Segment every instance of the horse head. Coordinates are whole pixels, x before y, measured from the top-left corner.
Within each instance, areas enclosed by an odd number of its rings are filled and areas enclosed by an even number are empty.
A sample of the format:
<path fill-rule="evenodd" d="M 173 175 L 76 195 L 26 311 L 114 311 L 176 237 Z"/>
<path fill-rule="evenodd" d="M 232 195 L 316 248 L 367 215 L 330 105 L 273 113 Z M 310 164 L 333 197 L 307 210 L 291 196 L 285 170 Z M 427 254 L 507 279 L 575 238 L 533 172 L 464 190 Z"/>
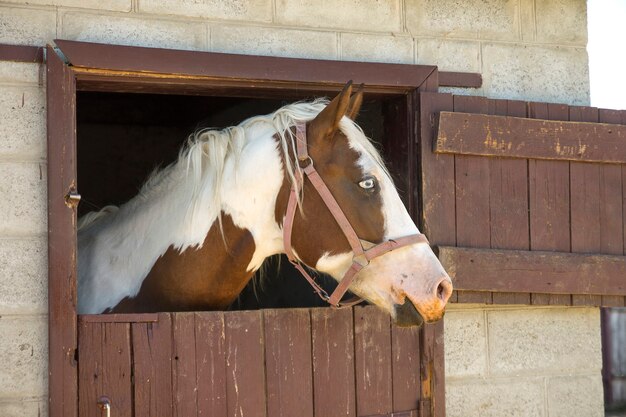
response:
<path fill-rule="evenodd" d="M 361 88 L 352 96 L 352 86 L 349 82 L 341 93 L 334 98 L 315 118 L 299 129 L 300 150 L 292 149 L 295 163 L 306 168 L 299 175 L 307 178 L 299 181 L 302 189 L 298 190 L 286 180 L 279 194 L 276 209 L 276 219 L 291 229 L 285 235 L 286 251 L 295 262 L 301 262 L 312 268 L 329 274 L 339 281 L 350 278 L 348 290 L 387 311 L 399 325 L 410 326 L 438 320 L 443 316 L 445 306 L 452 292 L 451 280 L 410 217 L 378 153 L 354 121 L 359 112 L 363 95 Z M 292 194 L 302 192 L 299 210 L 292 209 L 290 220 L 288 212 L 290 188 Z M 325 197 L 320 188 L 326 188 L 333 197 Z M 333 213 L 332 205 L 337 205 L 343 214 Z M 320 175 L 317 180 L 309 173 L 314 170 Z M 377 251 L 379 256 L 366 256 Z M 333 200 L 337 203 L 328 203 L 327 199 Z M 356 266 L 357 271 L 349 271 Z M 395 244 L 404 241 L 402 245 Z"/>

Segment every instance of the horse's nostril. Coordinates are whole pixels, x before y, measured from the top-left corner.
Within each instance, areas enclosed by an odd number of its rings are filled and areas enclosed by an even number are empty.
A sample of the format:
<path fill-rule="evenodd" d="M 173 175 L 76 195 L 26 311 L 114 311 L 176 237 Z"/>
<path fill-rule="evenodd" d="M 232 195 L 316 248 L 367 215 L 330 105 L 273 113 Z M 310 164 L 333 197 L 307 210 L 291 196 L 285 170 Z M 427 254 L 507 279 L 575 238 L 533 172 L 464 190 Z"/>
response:
<path fill-rule="evenodd" d="M 449 280 L 444 278 L 439 284 L 437 288 L 437 297 L 445 303 L 446 303 L 452 293 L 452 286 Z"/>

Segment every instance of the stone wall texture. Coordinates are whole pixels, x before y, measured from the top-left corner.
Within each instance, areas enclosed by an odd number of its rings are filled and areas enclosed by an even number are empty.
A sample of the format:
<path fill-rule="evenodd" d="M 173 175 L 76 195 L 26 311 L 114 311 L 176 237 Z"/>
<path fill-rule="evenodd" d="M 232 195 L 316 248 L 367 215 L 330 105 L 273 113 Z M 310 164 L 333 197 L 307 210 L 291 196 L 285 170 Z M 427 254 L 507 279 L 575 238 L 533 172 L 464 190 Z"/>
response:
<path fill-rule="evenodd" d="M 130 45 L 294 57 L 439 65 L 440 70 L 482 72 L 484 87 L 472 90 L 454 89 L 456 93 L 588 105 L 589 91 L 585 0 L 384 0 L 322 0 L 0 0 L 0 44 L 44 45 L 56 38 Z M 446 318 L 447 400 L 448 416 L 532 416 L 601 415 L 601 398 L 599 317 L 597 310 L 590 309 L 454 306 Z M 47 334 L 46 145 L 45 70 L 40 64 L 0 62 L 0 297 L 0 416 L 47 416 Z"/>

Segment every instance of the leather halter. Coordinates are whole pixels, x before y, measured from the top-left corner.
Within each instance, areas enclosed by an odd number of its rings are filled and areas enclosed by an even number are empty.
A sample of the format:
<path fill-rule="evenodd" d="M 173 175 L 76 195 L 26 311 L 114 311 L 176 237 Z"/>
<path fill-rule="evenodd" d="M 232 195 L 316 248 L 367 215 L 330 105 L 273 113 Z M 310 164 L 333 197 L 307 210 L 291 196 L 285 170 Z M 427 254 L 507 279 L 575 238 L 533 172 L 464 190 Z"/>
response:
<path fill-rule="evenodd" d="M 304 268 L 294 254 L 291 242 L 292 232 L 298 198 L 296 184 L 292 184 L 283 226 L 283 234 L 285 250 L 288 259 L 302 274 L 320 297 L 334 307 L 349 307 L 364 301 L 358 297 L 342 303 L 341 300 L 359 271 L 368 265 L 372 259 L 383 255 L 398 248 L 417 243 L 429 243 L 425 235 L 420 233 L 386 241 L 378 244 L 359 239 L 354 229 L 314 166 L 312 158 L 308 154 L 307 144 L 306 125 L 299 121 L 296 125 L 296 155 L 299 163 L 307 165 L 300 167 L 320 196 L 338 224 L 351 247 L 354 253 L 351 267 L 346 272 L 333 293 L 330 295 L 322 288 L 317 283 Z M 296 180 L 301 190 L 303 188 L 304 180 L 300 171 L 296 168 Z"/>

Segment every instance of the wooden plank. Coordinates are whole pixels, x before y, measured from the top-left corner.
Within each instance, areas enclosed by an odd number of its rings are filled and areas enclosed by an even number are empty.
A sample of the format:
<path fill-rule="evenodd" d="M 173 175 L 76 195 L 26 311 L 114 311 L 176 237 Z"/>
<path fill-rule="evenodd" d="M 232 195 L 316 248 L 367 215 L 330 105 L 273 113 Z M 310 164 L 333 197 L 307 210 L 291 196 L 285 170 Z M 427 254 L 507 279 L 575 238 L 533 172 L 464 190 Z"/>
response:
<path fill-rule="evenodd" d="M 227 381 L 227 415 L 238 417 L 266 417 L 265 377 L 263 325 L 261 311 L 224 312 L 225 330 L 225 346 Z"/>
<path fill-rule="evenodd" d="M 457 72 L 439 71 L 439 85 L 443 87 L 450 87 L 473 88 L 480 88 L 482 85 L 482 75 L 479 73 Z"/>
<path fill-rule="evenodd" d="M 0 44 L 0 61 L 26 62 L 27 63 L 42 63 L 44 59 L 43 56 L 43 47 L 23 45 L 14 45 Z"/>
<path fill-rule="evenodd" d="M 78 410 L 77 366 L 75 356 L 77 347 L 76 284 L 76 205 L 67 204 L 65 197 L 69 191 L 76 189 L 76 87 L 73 73 L 56 54 L 51 46 L 47 46 L 48 59 L 46 80 L 47 84 L 47 136 L 48 236 L 48 300 L 49 322 L 48 357 L 49 417 L 76 417 Z"/>
<path fill-rule="evenodd" d="M 393 411 L 398 412 L 408 410 L 417 409 L 420 397 L 420 330 L 416 327 L 400 327 L 392 325 L 391 331 L 392 343 L 392 370 L 393 384 L 392 388 L 393 404 Z"/>
<path fill-rule="evenodd" d="M 428 325 L 433 328 L 434 337 L 433 346 L 434 357 L 432 389 L 432 408 L 434 412 L 433 417 L 445 417 L 445 363 L 444 340 L 444 320 L 442 319 L 435 323 Z"/>
<path fill-rule="evenodd" d="M 104 323 L 101 325 L 103 330 L 102 343 L 102 394 L 108 396 L 111 402 L 111 415 L 123 417 L 133 417 L 133 399 L 131 383 L 131 358 L 130 325 L 126 323 Z"/>
<path fill-rule="evenodd" d="M 281 416 L 288 417 L 292 416 L 313 417 L 313 401 L 311 339 L 311 327 L 309 311 L 305 309 L 286 309 L 284 310 L 264 310 L 267 401 L 267 413 L 271 416 Z"/>
<path fill-rule="evenodd" d="M 398 64 L 389 64 L 291 58 L 267 57 L 231 54 L 111 45 L 63 40 L 54 40 L 75 67 L 107 69 L 114 71 L 169 74 L 230 79 L 245 81 L 255 80 L 257 88 L 260 80 L 271 80 L 323 85 L 343 86 L 350 79 L 363 83 L 370 87 L 375 86 L 384 87 L 389 91 L 402 91 L 419 87 L 434 70 L 435 66 Z"/>
<path fill-rule="evenodd" d="M 474 156 L 455 155 L 455 187 L 456 209 L 456 243 L 461 246 L 489 248 L 491 246 L 489 192 L 490 167 L 488 159 Z M 489 101 L 482 97 L 454 96 L 454 112 L 463 112 L 486 113 L 489 109 Z M 491 294 L 485 293 L 474 294 L 467 292 L 458 292 L 458 302 L 492 304 Z"/>
<path fill-rule="evenodd" d="M 331 415 L 352 417 L 356 416 L 355 366 L 354 357 L 353 318 L 352 309 L 344 309 L 316 308 L 311 310 L 312 347 L 313 369 L 314 409 L 315 415 L 322 417 Z"/>
<path fill-rule="evenodd" d="M 496 157 L 489 159 L 490 181 L 490 202 L 491 248 L 500 249 L 516 249 L 529 250 L 528 189 L 528 161 L 524 159 L 517 159 Z M 521 101 L 505 100 L 490 100 L 490 104 L 493 103 L 493 109 L 490 108 L 490 113 L 495 114 L 522 117 L 526 117 L 526 103 Z M 530 293 L 512 293 L 492 293 L 493 304 L 530 304 Z"/>
<path fill-rule="evenodd" d="M 356 383 L 357 415 L 372 415 L 389 413 L 393 411 L 392 389 L 391 344 L 390 315 L 373 306 L 354 307 L 354 309 L 354 339 L 356 372 L 355 370 Z"/>
<path fill-rule="evenodd" d="M 455 112 L 440 112 L 437 136 L 434 149 L 435 153 L 451 153 L 459 155 L 496 156 L 520 158 L 612 163 L 626 163 L 626 150 L 622 144 L 626 139 L 626 128 L 609 124 L 600 123 L 568 122 L 544 120 L 535 120 L 517 117 Z"/>
<path fill-rule="evenodd" d="M 198 417 L 207 416 L 227 416 L 226 376 L 224 314 L 220 312 L 204 312 L 195 314 L 195 327 L 196 337 L 195 341 L 196 357 L 196 373 Z"/>
<path fill-rule="evenodd" d="M 443 324 L 441 319 L 438 323 L 422 326 L 420 339 L 421 343 L 421 398 L 419 406 L 419 417 L 445 417 L 445 374 Z"/>
<path fill-rule="evenodd" d="M 195 416 L 197 413 L 197 390 L 196 386 L 197 378 L 196 372 L 195 329 L 195 320 L 194 313 L 188 312 L 172 313 L 172 351 L 173 355 L 172 368 L 172 384 L 174 416 L 182 417 Z"/>
<path fill-rule="evenodd" d="M 599 253 L 601 245 L 600 232 L 600 165 L 575 162 L 570 162 L 570 192 L 571 244 L 572 252 L 583 253 Z M 598 122 L 598 108 L 571 106 L 569 112 L 570 121 Z M 601 297 L 594 295 L 586 295 L 572 294 L 572 305 L 601 305 Z M 600 144 L 604 142 L 604 138 L 598 137 L 589 139 L 590 145 L 596 142 Z"/>
<path fill-rule="evenodd" d="M 97 406 L 98 399 L 102 393 L 103 370 L 102 353 L 103 345 L 102 324 L 98 323 L 80 323 L 79 330 L 79 354 L 80 360 L 79 373 L 80 383 L 78 392 L 79 396 L 78 400 L 78 412 L 81 417 L 101 417 L 100 411 Z"/>
<path fill-rule="evenodd" d="M 138 323 L 157 322 L 159 319 L 159 314 L 155 313 L 139 313 L 137 314 L 85 314 L 79 316 L 79 322 L 86 322 L 115 323 Z"/>
<path fill-rule="evenodd" d="M 420 143 L 422 202 L 420 225 L 432 244 L 456 245 L 454 178 L 454 155 L 437 155 L 432 152 L 432 143 L 434 138 L 435 114 L 441 110 L 453 110 L 453 96 L 448 94 L 420 93 Z"/>
<path fill-rule="evenodd" d="M 554 293 L 567 294 L 626 295 L 626 282 L 623 278 L 626 274 L 626 256 L 576 254 L 549 252 L 484 249 L 451 247 L 439 247 L 439 259 L 451 277 L 457 290 L 485 291 Z"/>
<path fill-rule="evenodd" d="M 570 219 L 569 162 L 558 161 L 528 160 L 529 174 L 529 210 L 530 244 L 531 250 L 548 250 L 570 252 Z M 556 120 L 569 120 L 568 106 L 563 105 L 540 103 L 528 103 L 528 116 L 534 118 Z M 571 305 L 571 296 L 567 294 L 553 294 L 547 295 L 531 294 L 531 304 L 560 305 Z"/>
<path fill-rule="evenodd" d="M 133 362 L 134 392 L 134 417 L 171 417 L 173 413 L 172 374 L 172 334 L 171 315 L 167 313 L 160 313 L 157 322 L 141 322 L 132 324 Z"/>

